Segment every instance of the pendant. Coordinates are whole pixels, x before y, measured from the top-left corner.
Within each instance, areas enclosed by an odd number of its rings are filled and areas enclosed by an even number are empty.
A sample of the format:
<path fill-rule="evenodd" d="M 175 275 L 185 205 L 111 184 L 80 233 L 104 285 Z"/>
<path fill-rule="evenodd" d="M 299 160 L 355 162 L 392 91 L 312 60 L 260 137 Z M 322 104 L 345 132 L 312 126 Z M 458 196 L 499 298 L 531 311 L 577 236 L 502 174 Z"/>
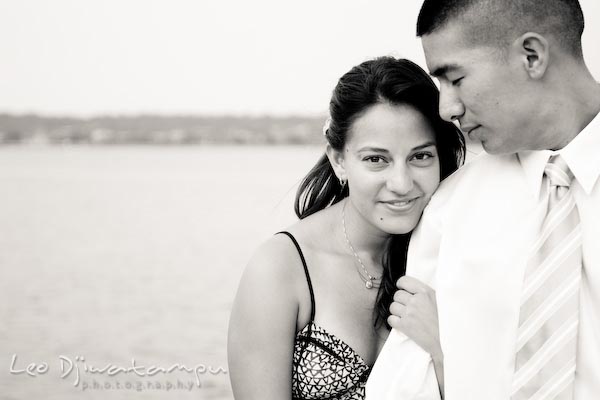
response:
<path fill-rule="evenodd" d="M 366 288 L 369 289 L 373 288 L 373 284 L 371 280 L 367 280 L 365 283 Z"/>

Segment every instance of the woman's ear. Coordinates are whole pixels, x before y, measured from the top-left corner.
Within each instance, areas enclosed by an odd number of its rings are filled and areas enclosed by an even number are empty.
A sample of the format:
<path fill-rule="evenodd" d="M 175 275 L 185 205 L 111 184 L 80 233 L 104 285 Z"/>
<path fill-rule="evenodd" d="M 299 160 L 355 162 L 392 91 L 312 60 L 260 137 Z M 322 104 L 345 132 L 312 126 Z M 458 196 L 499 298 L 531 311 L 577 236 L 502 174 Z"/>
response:
<path fill-rule="evenodd" d="M 527 32 L 519 37 L 513 44 L 513 50 L 518 58 L 519 57 L 524 68 L 529 77 L 533 79 L 541 79 L 544 75 L 549 65 L 550 53 L 550 48 L 548 40 L 543 36 L 537 33 L 531 32 Z"/>
<path fill-rule="evenodd" d="M 346 173 L 344 165 L 344 154 L 343 150 L 339 151 L 335 149 L 328 143 L 326 149 L 326 154 L 333 169 L 339 181 L 340 180 L 346 181 L 347 179 Z"/>

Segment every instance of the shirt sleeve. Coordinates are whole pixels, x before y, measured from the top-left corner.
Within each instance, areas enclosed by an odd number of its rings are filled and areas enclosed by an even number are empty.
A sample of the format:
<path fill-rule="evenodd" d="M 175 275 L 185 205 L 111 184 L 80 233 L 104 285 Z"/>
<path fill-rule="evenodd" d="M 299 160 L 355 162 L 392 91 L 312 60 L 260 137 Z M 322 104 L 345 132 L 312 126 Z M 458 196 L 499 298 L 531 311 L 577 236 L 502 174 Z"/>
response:
<path fill-rule="evenodd" d="M 380 353 L 374 366 L 366 386 L 366 400 L 441 400 L 439 388 L 431 356 L 414 342 L 401 332 L 393 329 L 390 334 Z M 441 241 L 440 224 L 438 217 L 438 199 L 434 197 L 425 212 L 419 226 L 413 233 L 408 252 L 407 274 L 416 278 L 435 288 L 435 277 Z"/>

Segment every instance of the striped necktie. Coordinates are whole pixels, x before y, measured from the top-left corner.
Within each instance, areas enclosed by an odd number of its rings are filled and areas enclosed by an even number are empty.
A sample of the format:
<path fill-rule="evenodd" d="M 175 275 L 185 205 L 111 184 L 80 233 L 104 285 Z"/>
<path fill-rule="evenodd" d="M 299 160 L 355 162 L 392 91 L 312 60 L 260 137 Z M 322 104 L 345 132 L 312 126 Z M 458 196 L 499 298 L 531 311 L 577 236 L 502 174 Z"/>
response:
<path fill-rule="evenodd" d="M 548 209 L 538 239 L 534 245 L 525 271 L 521 303 L 516 352 L 515 374 L 513 382 L 511 400 L 573 399 L 579 317 L 579 296 L 582 268 L 582 242 L 579 216 L 570 186 L 573 176 L 565 162 L 558 155 L 551 158 L 544 171 L 544 180 L 548 196 Z"/>

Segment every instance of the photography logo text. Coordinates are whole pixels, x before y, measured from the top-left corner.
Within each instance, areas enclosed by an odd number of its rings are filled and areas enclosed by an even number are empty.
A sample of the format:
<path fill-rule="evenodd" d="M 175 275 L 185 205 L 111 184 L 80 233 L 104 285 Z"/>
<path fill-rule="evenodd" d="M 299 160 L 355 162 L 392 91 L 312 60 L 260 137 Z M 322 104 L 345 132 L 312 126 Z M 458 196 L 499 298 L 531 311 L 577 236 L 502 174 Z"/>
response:
<path fill-rule="evenodd" d="M 72 358 L 60 354 L 56 361 L 57 372 L 60 379 L 71 379 L 74 387 L 79 387 L 83 390 L 104 390 L 115 389 L 138 390 L 191 390 L 194 386 L 198 388 L 202 387 L 201 376 L 206 375 L 212 375 L 227 374 L 227 370 L 221 366 L 216 367 L 200 363 L 193 366 L 177 363 L 168 366 L 152 365 L 145 365 L 137 362 L 135 358 L 131 358 L 131 364 L 125 366 L 112 363 L 108 363 L 100 366 L 91 364 L 84 356 L 79 355 Z M 51 374 L 51 366 L 47 361 L 37 362 L 20 362 L 17 354 L 12 354 L 9 370 L 10 374 L 28 376 L 34 378 L 42 375 Z M 180 380 L 156 380 L 160 377 L 175 377 L 174 374 L 182 374 L 193 375 L 193 380 L 185 382 Z M 101 383 L 97 379 L 101 376 L 112 378 Z M 136 380 L 122 381 L 125 377 Z M 93 380 L 86 379 L 93 376 Z"/>

